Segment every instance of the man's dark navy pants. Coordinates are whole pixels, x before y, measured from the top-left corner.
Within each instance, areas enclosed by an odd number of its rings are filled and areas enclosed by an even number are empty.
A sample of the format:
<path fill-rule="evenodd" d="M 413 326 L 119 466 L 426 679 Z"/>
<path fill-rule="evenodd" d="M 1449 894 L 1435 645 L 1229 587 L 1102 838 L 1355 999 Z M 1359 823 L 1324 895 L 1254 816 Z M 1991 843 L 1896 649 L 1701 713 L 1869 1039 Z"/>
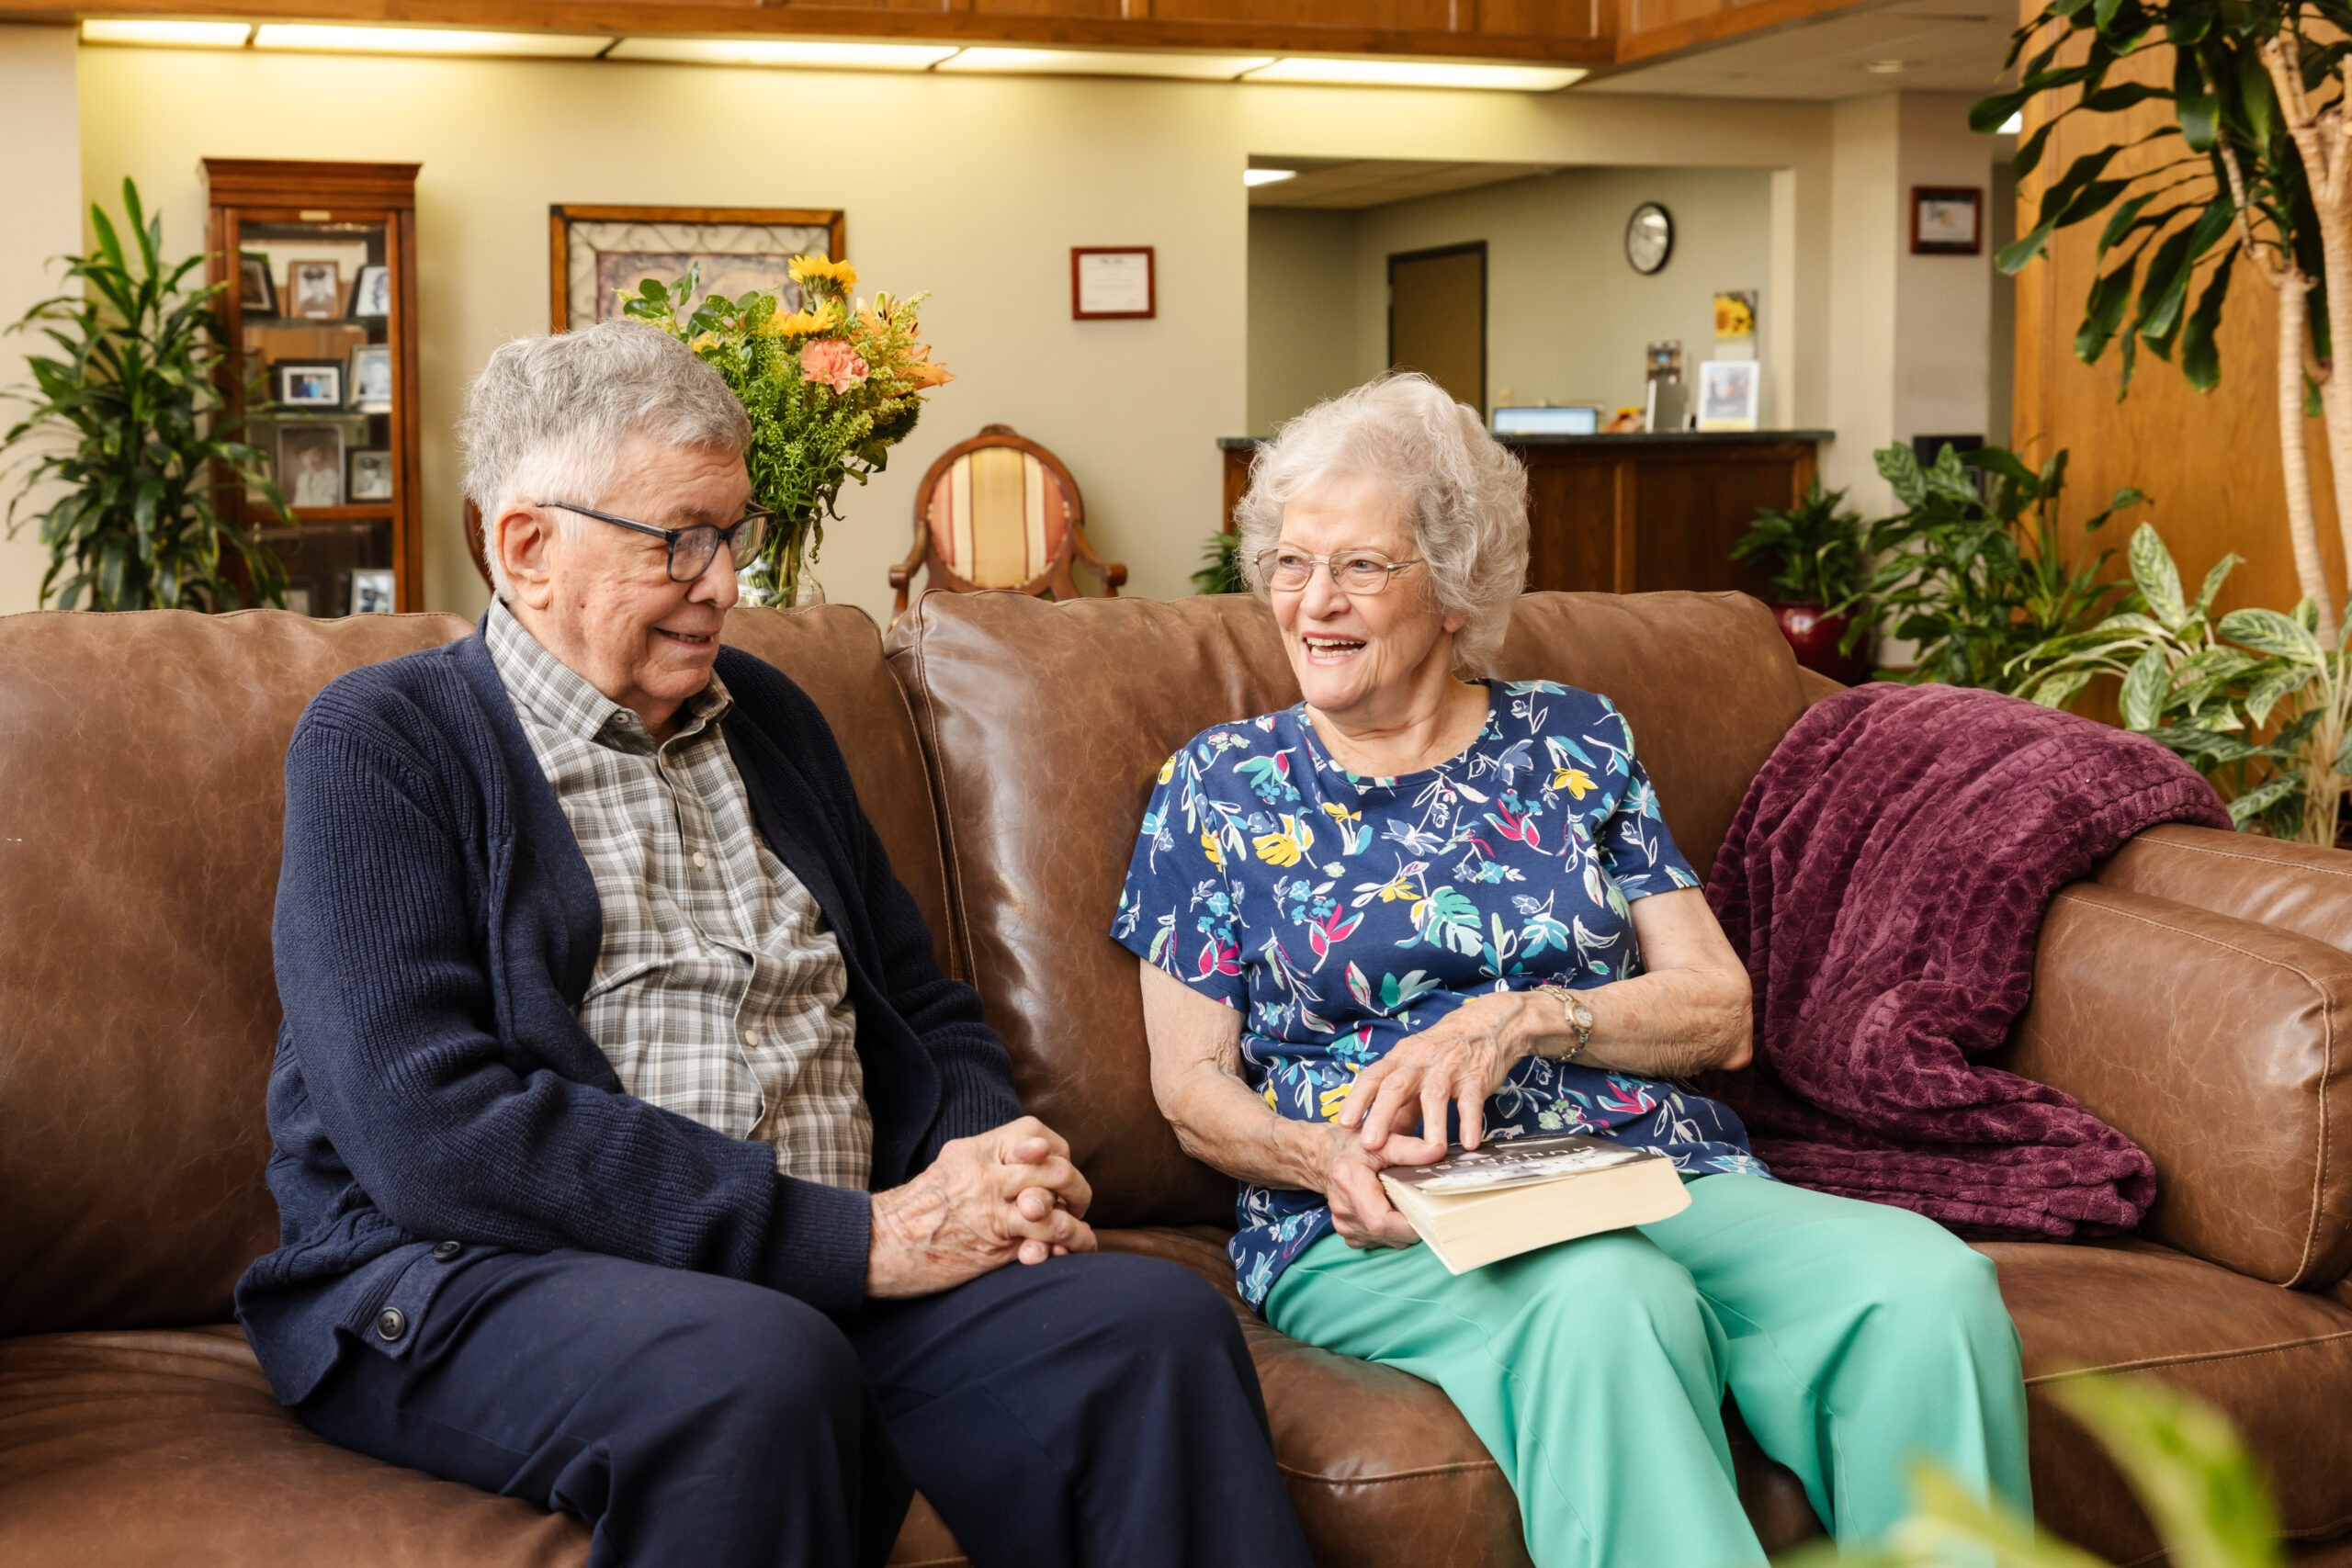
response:
<path fill-rule="evenodd" d="M 1177 1264 L 1104 1253 L 1005 1267 L 947 1292 L 835 1318 L 764 1287 L 578 1252 L 485 1255 L 457 1262 L 400 1357 L 354 1347 L 296 1413 L 328 1440 L 391 1462 L 578 1515 L 593 1529 L 591 1568 L 831 1568 L 884 1562 L 915 1486 L 935 1505 L 978 1568 L 1307 1566 L 1306 1545 L 1275 1470 L 1260 1388 L 1233 1314 L 1217 1292 Z"/>

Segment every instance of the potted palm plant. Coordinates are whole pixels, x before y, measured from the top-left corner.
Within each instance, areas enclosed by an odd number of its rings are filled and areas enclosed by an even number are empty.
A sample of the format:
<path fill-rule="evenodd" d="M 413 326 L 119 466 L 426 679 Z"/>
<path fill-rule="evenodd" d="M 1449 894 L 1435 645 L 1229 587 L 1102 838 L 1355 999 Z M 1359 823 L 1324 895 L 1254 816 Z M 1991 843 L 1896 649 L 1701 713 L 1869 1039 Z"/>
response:
<path fill-rule="evenodd" d="M 63 609 L 239 608 L 251 602 L 283 604 L 285 572 L 276 555 L 241 521 L 235 497 L 242 491 L 283 522 L 292 522 L 261 452 L 235 438 L 240 426 L 216 378 L 225 352 L 213 299 L 224 286 L 184 287 L 203 256 L 164 261 L 161 219 L 143 213 L 135 185 L 126 178 L 122 191 L 129 246 L 101 208 L 91 208 L 96 252 L 67 258 L 66 276 L 86 289 L 37 303 L 11 331 L 39 328 L 59 352 L 27 356 L 36 385 L 11 396 L 31 406 L 28 414 L 0 435 L 0 456 L 16 456 L 0 476 L 20 482 L 6 513 L 7 532 L 17 532 L 19 506 L 38 493 L 50 502 L 36 516 L 51 558 L 40 593 Z"/>
<path fill-rule="evenodd" d="M 1858 613 L 1851 607 L 1865 580 L 1864 521 L 1859 513 L 1842 508 L 1845 491 L 1825 491 L 1816 477 L 1799 503 L 1786 510 L 1762 509 L 1731 553 L 1736 561 L 1762 565 L 1770 573 L 1775 615 L 1800 664 L 1850 685 L 1871 672 L 1866 636 L 1853 636 Z M 1849 640 L 1864 648 L 1852 655 L 1841 649 Z"/>

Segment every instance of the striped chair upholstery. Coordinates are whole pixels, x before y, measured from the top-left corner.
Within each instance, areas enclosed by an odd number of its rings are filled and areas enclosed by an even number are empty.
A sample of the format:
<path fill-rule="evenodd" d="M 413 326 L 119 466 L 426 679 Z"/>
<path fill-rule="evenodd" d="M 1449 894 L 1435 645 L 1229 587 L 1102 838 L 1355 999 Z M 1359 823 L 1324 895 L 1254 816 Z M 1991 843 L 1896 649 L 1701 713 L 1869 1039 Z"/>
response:
<path fill-rule="evenodd" d="M 1070 527 L 1070 500 L 1058 477 L 1035 456 L 1012 446 L 989 446 L 971 451 L 955 459 L 931 491 L 926 521 L 938 559 L 955 575 L 982 589 L 1019 589 L 1050 569 L 1064 547 Z"/>
<path fill-rule="evenodd" d="M 927 567 L 926 587 L 956 592 L 1007 590 L 1058 599 L 1080 597 L 1081 588 L 1072 568 L 1084 567 L 1112 597 L 1127 578 L 1125 565 L 1097 558 L 1085 536 L 1083 502 L 1066 467 L 1051 452 L 1005 425 L 992 424 L 944 452 L 933 465 L 917 491 L 913 549 L 888 572 L 898 613 L 906 610 L 911 575 Z"/>

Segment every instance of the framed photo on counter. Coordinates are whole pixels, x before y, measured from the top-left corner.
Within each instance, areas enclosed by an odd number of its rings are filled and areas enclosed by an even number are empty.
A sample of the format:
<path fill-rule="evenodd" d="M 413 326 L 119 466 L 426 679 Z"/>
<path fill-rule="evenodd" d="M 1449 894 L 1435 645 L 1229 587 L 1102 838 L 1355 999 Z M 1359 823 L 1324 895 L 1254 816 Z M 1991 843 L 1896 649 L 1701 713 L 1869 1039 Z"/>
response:
<path fill-rule="evenodd" d="M 1754 360 L 1707 360 L 1700 365 L 1698 426 L 1699 431 L 1755 431 L 1758 426 L 1760 384 L 1759 363 Z"/>

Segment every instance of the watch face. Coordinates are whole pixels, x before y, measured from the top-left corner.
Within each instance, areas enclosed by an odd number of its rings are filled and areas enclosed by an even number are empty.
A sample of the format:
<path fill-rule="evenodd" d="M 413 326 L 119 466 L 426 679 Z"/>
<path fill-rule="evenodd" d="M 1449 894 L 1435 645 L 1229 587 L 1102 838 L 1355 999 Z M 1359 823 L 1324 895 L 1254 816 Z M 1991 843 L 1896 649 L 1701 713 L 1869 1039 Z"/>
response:
<path fill-rule="evenodd" d="M 1568 1004 L 1567 1012 L 1574 1024 L 1578 1028 L 1589 1030 L 1594 1022 L 1594 1016 L 1586 1003 L 1579 998 Z"/>
<path fill-rule="evenodd" d="M 1624 238 L 1625 253 L 1630 265 L 1640 274 L 1652 275 L 1662 269 L 1670 255 L 1673 239 L 1672 220 L 1665 208 L 1652 201 L 1637 206 L 1628 223 Z"/>

